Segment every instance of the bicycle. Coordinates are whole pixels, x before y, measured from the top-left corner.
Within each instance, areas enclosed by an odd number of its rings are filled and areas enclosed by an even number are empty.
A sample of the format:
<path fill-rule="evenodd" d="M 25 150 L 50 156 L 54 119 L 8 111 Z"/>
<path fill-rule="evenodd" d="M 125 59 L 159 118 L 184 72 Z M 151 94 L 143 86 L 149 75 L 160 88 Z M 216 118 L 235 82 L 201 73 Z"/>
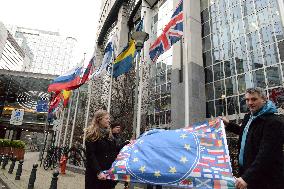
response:
<path fill-rule="evenodd" d="M 67 162 L 72 165 L 81 167 L 85 167 L 86 162 L 86 158 L 85 153 L 86 155 L 85 149 L 80 145 L 76 144 L 70 148 L 67 152 L 66 155 L 67 153 Z"/>

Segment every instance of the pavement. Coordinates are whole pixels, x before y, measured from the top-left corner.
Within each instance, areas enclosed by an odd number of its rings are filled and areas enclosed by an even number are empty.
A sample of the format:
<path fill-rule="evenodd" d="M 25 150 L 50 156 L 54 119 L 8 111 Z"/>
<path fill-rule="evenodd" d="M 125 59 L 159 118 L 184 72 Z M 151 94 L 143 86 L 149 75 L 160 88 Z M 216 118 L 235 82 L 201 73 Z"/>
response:
<path fill-rule="evenodd" d="M 37 152 L 26 152 L 24 161 L 22 174 L 20 180 L 15 180 L 16 170 L 18 166 L 18 162 L 17 162 L 12 175 L 8 173 L 11 162 L 7 165 L 5 170 L 0 169 L 0 187 L 4 189 L 27 189 L 30 175 L 34 163 L 40 165 L 40 161 L 38 161 L 39 153 Z M 84 175 L 79 173 L 75 173 L 67 170 L 65 175 L 60 174 L 58 177 L 57 188 L 60 189 L 85 189 L 84 182 Z M 49 189 L 51 183 L 53 170 L 44 170 L 43 167 L 38 166 L 36 174 L 36 180 L 34 185 L 34 189 Z M 123 184 L 118 183 L 115 189 L 124 189 Z"/>

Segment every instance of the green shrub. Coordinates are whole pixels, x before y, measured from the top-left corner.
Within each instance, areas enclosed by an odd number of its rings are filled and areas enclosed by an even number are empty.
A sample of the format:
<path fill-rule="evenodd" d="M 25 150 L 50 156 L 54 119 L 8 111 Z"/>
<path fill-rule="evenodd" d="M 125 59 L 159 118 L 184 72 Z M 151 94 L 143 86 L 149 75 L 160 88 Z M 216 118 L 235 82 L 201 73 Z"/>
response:
<path fill-rule="evenodd" d="M 12 141 L 8 139 L 0 139 L 0 147 L 10 147 L 24 149 L 25 147 L 25 143 L 23 141 L 19 140 L 12 140 Z"/>

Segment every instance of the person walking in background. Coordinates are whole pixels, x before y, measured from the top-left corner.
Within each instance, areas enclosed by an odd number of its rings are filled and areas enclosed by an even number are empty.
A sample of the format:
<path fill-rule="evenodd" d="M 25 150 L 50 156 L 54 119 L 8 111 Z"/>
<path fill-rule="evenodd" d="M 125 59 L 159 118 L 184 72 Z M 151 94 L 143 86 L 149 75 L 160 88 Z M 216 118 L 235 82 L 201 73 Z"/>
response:
<path fill-rule="evenodd" d="M 283 171 L 283 155 L 282 151 L 283 139 L 283 122 L 279 116 L 275 114 L 277 110 L 273 102 L 267 99 L 265 91 L 261 88 L 257 87 L 247 89 L 245 93 L 245 98 L 249 111 L 245 116 L 241 126 L 237 124 L 230 122 L 227 118 L 223 117 L 222 118 L 227 130 L 239 135 L 239 171 L 240 177 L 236 179 L 236 188 L 241 189 L 283 189 L 284 187 L 283 180 L 284 182 Z"/>
<path fill-rule="evenodd" d="M 106 180 L 106 175 L 101 171 L 110 169 L 112 163 L 115 159 L 117 154 L 116 143 L 110 129 L 110 116 L 108 112 L 104 110 L 98 110 L 95 114 L 90 126 L 85 130 L 86 134 L 86 140 L 85 144 L 86 148 L 86 161 L 85 184 L 85 189 L 114 189 L 116 182 L 110 180 Z"/>

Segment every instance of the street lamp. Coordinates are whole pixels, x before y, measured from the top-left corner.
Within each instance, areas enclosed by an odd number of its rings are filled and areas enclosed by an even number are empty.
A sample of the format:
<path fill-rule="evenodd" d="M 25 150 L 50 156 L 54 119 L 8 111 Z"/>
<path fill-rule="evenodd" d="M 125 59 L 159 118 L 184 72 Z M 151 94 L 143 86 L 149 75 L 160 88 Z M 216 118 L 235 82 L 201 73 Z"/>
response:
<path fill-rule="evenodd" d="M 133 128 L 133 136 L 135 136 L 135 132 L 136 134 L 136 138 L 138 138 L 140 134 L 140 123 L 141 125 L 140 118 L 140 112 L 141 110 L 137 108 L 138 102 L 138 93 L 139 75 L 140 56 L 141 49 L 143 48 L 144 44 L 144 42 L 148 40 L 149 38 L 149 34 L 143 31 L 135 31 L 137 32 L 133 32 L 131 38 L 135 41 L 135 45 L 137 52 L 136 70 L 135 95 L 134 109 Z M 135 131 L 136 128 L 136 132 Z M 141 91 L 140 92 L 141 94 Z"/>

